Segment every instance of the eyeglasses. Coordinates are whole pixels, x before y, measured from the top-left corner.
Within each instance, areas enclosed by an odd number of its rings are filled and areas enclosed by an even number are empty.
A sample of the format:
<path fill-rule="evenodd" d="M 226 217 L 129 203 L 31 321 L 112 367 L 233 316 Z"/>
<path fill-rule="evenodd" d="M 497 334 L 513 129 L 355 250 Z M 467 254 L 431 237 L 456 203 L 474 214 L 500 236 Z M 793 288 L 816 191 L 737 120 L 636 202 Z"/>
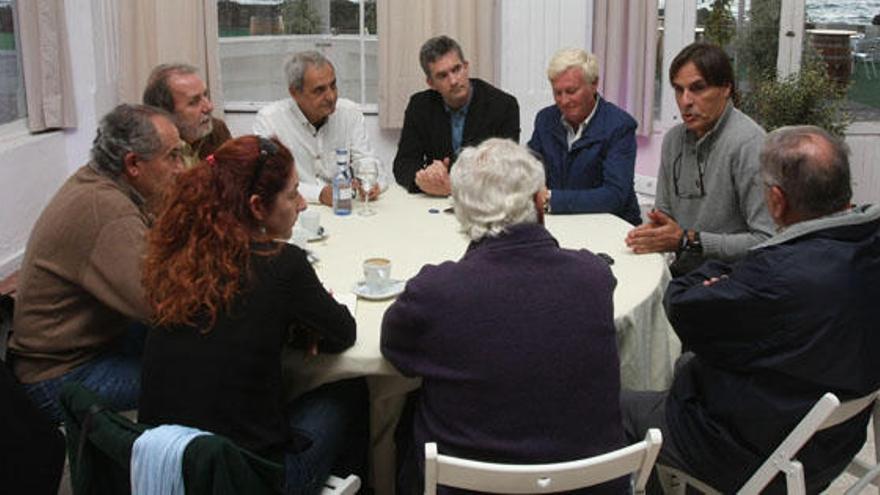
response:
<path fill-rule="evenodd" d="M 258 180 L 269 157 L 275 155 L 278 151 L 277 145 L 272 141 L 263 137 L 258 137 L 260 151 L 254 167 L 254 173 L 251 179 L 248 190 L 249 191 L 253 192 Z"/>
<path fill-rule="evenodd" d="M 673 168 L 674 190 L 677 197 L 684 199 L 697 199 L 705 196 L 704 177 L 703 165 L 699 157 L 696 161 L 696 167 L 698 172 L 698 176 L 694 183 L 694 188 L 691 190 L 686 190 L 689 188 L 680 186 L 680 179 L 684 152 L 680 151 L 673 164 Z M 687 187 L 687 184 L 682 185 Z"/>

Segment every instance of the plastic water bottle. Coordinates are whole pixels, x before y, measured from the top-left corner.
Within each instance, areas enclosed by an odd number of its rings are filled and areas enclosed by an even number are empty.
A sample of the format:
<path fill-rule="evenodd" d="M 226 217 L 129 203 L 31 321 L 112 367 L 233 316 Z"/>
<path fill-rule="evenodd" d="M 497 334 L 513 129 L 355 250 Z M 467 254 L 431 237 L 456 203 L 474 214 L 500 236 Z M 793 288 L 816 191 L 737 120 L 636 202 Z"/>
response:
<path fill-rule="evenodd" d="M 349 169 L 349 154 L 347 148 L 337 148 L 336 155 L 337 172 L 333 179 L 332 188 L 333 211 L 337 215 L 349 215 L 352 210 L 352 181 Z"/>

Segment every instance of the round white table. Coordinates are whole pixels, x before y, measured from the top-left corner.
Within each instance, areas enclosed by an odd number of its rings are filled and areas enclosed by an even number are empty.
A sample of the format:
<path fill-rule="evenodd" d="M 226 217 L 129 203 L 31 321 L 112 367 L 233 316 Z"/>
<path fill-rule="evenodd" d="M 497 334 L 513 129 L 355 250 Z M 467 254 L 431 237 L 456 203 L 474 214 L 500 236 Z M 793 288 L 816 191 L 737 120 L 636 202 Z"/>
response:
<path fill-rule="evenodd" d="M 467 240 L 459 231 L 455 215 L 443 211 L 452 204 L 449 199 L 409 194 L 394 184 L 372 206 L 377 213 L 371 217 L 358 215 L 362 206 L 358 200 L 351 216 L 335 216 L 329 207 L 312 205 L 308 208 L 319 211 L 326 236 L 322 239 L 308 244 L 308 248 L 319 258 L 314 267 L 326 287 L 348 304 L 357 321 L 357 341 L 353 347 L 338 355 L 321 355 L 305 359 L 301 351 L 290 349 L 284 355 L 285 387 L 290 397 L 332 381 L 357 376 L 366 376 L 370 387 L 373 485 L 377 493 L 393 493 L 394 453 L 393 434 L 405 393 L 419 386 L 417 380 L 403 377 L 380 354 L 380 332 L 383 313 L 394 300 L 374 301 L 356 299 L 350 290 L 363 278 L 362 261 L 372 257 L 385 257 L 392 261 L 392 278 L 405 280 L 417 274 L 423 265 L 459 259 L 467 247 Z M 663 292 L 670 278 L 666 263 L 662 255 L 635 255 L 625 246 L 624 239 L 631 225 L 611 214 L 547 215 L 544 223 L 562 247 L 608 253 L 614 260 L 612 270 L 618 282 L 614 295 L 615 325 L 617 329 L 622 383 L 627 389 L 667 389 L 671 381 L 674 360 L 680 352 L 680 345 L 666 318 L 662 303 Z"/>

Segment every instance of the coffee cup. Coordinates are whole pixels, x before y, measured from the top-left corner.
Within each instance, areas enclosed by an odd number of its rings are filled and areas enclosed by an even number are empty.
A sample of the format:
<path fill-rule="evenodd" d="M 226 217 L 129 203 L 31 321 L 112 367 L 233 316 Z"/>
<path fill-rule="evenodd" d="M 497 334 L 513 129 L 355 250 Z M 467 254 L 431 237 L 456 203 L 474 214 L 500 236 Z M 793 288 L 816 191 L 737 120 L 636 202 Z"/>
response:
<path fill-rule="evenodd" d="M 366 288 L 371 292 L 380 292 L 386 289 L 390 281 L 391 265 L 391 261 L 385 258 L 376 257 L 367 259 L 363 263 L 363 268 Z"/>
<path fill-rule="evenodd" d="M 317 210 L 307 209 L 299 214 L 299 223 L 302 228 L 308 231 L 309 235 L 320 235 L 321 231 L 320 218 L 320 214 Z"/>

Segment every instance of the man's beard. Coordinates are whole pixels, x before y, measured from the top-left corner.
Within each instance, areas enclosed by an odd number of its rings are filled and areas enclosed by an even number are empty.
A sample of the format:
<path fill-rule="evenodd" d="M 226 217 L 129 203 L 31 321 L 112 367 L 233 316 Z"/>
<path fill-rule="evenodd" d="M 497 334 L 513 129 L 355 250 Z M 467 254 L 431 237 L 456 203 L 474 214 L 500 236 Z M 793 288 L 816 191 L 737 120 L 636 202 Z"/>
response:
<path fill-rule="evenodd" d="M 212 132 L 213 128 L 213 120 L 209 119 L 205 125 L 199 124 L 192 126 L 186 125 L 178 122 L 178 128 L 182 139 L 188 143 L 192 143 L 206 136 Z"/>

